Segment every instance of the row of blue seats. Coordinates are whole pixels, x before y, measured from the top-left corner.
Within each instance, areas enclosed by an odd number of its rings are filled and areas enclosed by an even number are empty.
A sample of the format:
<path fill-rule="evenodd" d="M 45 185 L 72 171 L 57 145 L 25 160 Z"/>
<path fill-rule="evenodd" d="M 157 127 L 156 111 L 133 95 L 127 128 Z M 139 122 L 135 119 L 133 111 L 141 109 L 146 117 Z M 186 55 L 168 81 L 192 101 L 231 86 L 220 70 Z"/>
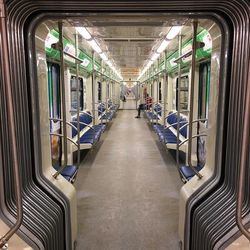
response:
<path fill-rule="evenodd" d="M 87 149 L 92 147 L 94 144 L 100 140 L 101 135 L 104 131 L 106 127 L 106 125 L 102 123 L 94 126 L 91 125 L 93 120 L 92 114 L 88 111 L 80 114 L 79 118 L 80 138 L 80 144 L 81 148 Z M 60 174 L 67 180 L 72 183 L 73 183 L 76 177 L 78 169 L 78 167 L 74 165 L 67 165 L 62 171 Z M 77 136 L 78 132 L 76 128 L 77 128 L 77 117 L 74 117 L 71 122 L 72 126 L 72 136 L 73 140 L 77 142 Z M 57 166 L 55 168 L 57 171 L 61 167 Z"/>
<path fill-rule="evenodd" d="M 154 124 L 153 127 L 154 130 L 158 136 L 161 142 L 166 144 L 168 148 L 174 149 L 177 145 L 177 134 L 178 118 L 176 113 L 170 112 L 166 118 L 166 121 L 167 127 L 163 126 L 165 125 L 158 124 Z M 180 117 L 179 123 L 180 129 L 181 127 L 180 132 L 179 143 L 187 138 L 187 126 L 183 126 L 187 124 L 187 121 L 184 117 Z M 175 146 L 168 147 L 168 144 L 174 144 Z"/>
<path fill-rule="evenodd" d="M 98 108 L 98 116 L 100 121 L 104 122 L 108 122 L 112 120 L 114 116 L 116 111 L 117 111 L 118 107 L 116 109 L 116 106 L 111 103 L 108 104 L 108 109 L 106 109 L 106 104 L 104 103 L 99 103 Z"/>
<path fill-rule="evenodd" d="M 149 121 L 152 122 L 155 120 L 157 120 L 161 118 L 162 112 L 162 108 L 160 104 L 158 103 L 157 103 L 154 105 L 153 106 L 152 110 L 145 110 L 145 114 Z"/>
<path fill-rule="evenodd" d="M 160 141 L 166 145 L 168 149 L 176 149 L 177 147 L 177 133 L 178 121 L 178 117 L 176 112 L 171 112 L 167 115 L 166 120 L 167 127 L 163 126 L 165 125 L 157 124 L 153 124 L 153 128 L 156 133 L 158 136 Z M 188 122 L 185 117 L 180 116 L 179 121 L 179 131 L 180 135 L 179 142 L 180 144 L 182 141 L 187 139 L 187 134 Z M 179 169 L 181 175 L 183 180 L 185 181 L 189 181 L 195 174 L 195 172 L 188 166 L 181 166 Z M 199 165 L 195 167 L 198 172 L 199 171 L 204 167 Z"/>

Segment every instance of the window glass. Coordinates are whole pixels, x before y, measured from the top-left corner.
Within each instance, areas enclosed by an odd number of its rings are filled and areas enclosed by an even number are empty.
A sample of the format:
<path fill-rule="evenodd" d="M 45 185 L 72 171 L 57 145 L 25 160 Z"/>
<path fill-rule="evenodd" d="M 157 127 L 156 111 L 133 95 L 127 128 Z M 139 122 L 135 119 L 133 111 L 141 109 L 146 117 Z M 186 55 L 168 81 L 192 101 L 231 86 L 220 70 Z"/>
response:
<path fill-rule="evenodd" d="M 79 96 L 79 105 L 80 103 L 79 109 L 82 110 L 83 110 L 84 101 L 83 84 L 83 80 L 82 78 L 78 78 L 79 80 L 79 92 L 77 92 L 77 81 L 75 76 L 72 76 L 71 79 L 71 108 L 72 110 L 76 110 L 77 108 L 77 104 L 78 98 Z"/>
<path fill-rule="evenodd" d="M 210 63 L 204 63 L 206 64 L 201 64 L 199 70 L 199 88 L 198 107 L 198 114 L 200 119 L 202 119 L 207 118 L 208 110 L 209 95 L 210 83 Z"/>
<path fill-rule="evenodd" d="M 188 106 L 189 88 L 189 81 L 188 76 L 182 76 L 179 90 L 180 96 L 180 110 L 188 110 Z M 176 84 L 176 108 L 178 111 L 178 91 L 177 91 L 179 84 L 179 80 L 177 77 Z"/>

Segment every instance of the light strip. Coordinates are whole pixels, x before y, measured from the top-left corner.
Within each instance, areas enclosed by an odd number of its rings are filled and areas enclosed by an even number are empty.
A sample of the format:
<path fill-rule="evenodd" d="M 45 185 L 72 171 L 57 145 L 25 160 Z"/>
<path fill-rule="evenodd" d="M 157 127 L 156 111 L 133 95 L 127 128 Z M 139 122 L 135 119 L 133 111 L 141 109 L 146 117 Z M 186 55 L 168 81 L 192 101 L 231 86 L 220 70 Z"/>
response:
<path fill-rule="evenodd" d="M 137 80 L 139 80 L 150 67 L 153 63 L 167 47 L 170 42 L 170 40 L 176 37 L 181 30 L 183 26 L 174 26 L 172 27 L 171 27 L 166 37 L 162 42 L 156 51 L 151 57 L 149 61 L 145 67 L 140 74 Z M 166 40 L 167 39 L 169 40 Z"/>
<path fill-rule="evenodd" d="M 112 61 L 109 61 L 107 56 L 106 54 L 102 52 L 102 50 L 96 41 L 92 37 L 88 30 L 84 27 L 75 27 L 76 31 L 85 39 L 87 40 L 87 41 L 94 50 L 94 51 L 98 53 L 101 58 L 114 72 L 118 77 L 118 78 L 123 79 L 119 72 L 115 69 L 111 62 Z"/>
<path fill-rule="evenodd" d="M 74 28 L 78 31 L 79 35 L 80 33 L 81 35 L 84 39 L 89 40 L 92 38 L 90 34 L 86 28 L 84 27 L 76 27 Z"/>
<path fill-rule="evenodd" d="M 159 54 L 163 52 L 167 47 L 170 42 L 169 40 L 163 40 L 161 44 L 157 50 L 157 54 L 158 52 Z"/>
<path fill-rule="evenodd" d="M 108 61 L 108 58 L 105 53 L 101 53 L 99 54 L 101 58 L 105 61 Z"/>
<path fill-rule="evenodd" d="M 154 53 L 151 58 L 151 61 L 155 61 L 160 55 L 159 53 Z"/>
<path fill-rule="evenodd" d="M 91 46 L 98 54 L 102 52 L 101 48 L 99 46 L 95 40 L 93 39 L 89 41 L 87 41 Z"/>
<path fill-rule="evenodd" d="M 166 37 L 166 38 L 170 40 L 174 38 L 175 38 L 176 35 L 181 31 L 182 27 L 183 26 L 173 26 L 168 33 Z"/>

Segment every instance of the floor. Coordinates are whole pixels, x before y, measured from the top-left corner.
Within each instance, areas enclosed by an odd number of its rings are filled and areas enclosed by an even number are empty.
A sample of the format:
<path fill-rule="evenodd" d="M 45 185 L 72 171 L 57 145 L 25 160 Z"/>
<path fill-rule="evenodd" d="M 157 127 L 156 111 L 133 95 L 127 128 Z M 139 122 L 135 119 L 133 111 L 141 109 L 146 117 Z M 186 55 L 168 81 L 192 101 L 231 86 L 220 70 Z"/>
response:
<path fill-rule="evenodd" d="M 76 183 L 78 206 L 78 235 L 77 250 L 89 249 L 98 250 L 111 250 L 166 249 L 173 250 L 178 249 L 178 201 L 181 182 L 172 157 L 159 143 L 155 135 L 150 129 L 144 118 L 135 119 L 136 110 L 119 111 L 108 131 L 104 132 L 103 139 L 95 149 L 87 155 L 80 167 Z"/>

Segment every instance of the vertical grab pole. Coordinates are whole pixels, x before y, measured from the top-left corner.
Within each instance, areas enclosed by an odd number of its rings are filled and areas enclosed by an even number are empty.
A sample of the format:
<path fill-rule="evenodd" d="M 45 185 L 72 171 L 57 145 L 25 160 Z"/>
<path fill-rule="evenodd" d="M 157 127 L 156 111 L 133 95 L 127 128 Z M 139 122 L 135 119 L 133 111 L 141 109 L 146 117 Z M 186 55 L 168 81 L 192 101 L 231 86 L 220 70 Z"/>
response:
<path fill-rule="evenodd" d="M 3 77 L 6 88 L 6 101 L 8 116 L 8 121 L 10 132 L 10 142 L 12 147 L 12 151 L 14 174 L 14 190 L 16 197 L 16 206 L 17 214 L 15 223 L 4 236 L 1 237 L 0 242 L 0 248 L 4 247 L 4 246 L 12 236 L 18 230 L 22 223 L 23 217 L 23 205 L 21 187 L 22 187 L 20 174 L 19 173 L 20 165 L 19 167 L 17 152 L 17 144 L 15 132 L 14 113 L 11 85 L 11 78 L 9 54 L 7 35 L 6 18 L 6 13 L 5 4 L 4 0 L 0 0 L 0 44 L 1 64 Z"/>
<path fill-rule="evenodd" d="M 159 60 L 160 60 L 158 57 L 157 64 L 157 72 L 155 73 L 159 74 L 157 76 L 157 105 L 158 103 L 156 110 L 157 113 L 155 114 L 157 114 L 156 119 L 156 123 L 158 123 L 158 117 L 159 107 L 158 109 L 160 102 L 160 92 L 159 94 L 160 87 L 159 89 L 160 85 L 159 87 L 160 81 L 159 66 L 160 65 Z"/>
<path fill-rule="evenodd" d="M 176 90 L 177 98 L 177 143 L 176 158 L 177 166 L 179 169 L 179 151 L 179 147 L 180 127 L 180 97 L 181 79 L 181 74 L 182 60 L 180 59 L 178 67 L 178 86 Z M 178 36 L 179 46 L 179 57 L 181 57 L 182 53 L 182 35 L 181 32 Z"/>
<path fill-rule="evenodd" d="M 64 157 L 64 161 L 62 165 L 59 169 L 53 176 L 55 178 L 59 177 L 58 176 L 67 165 L 68 163 L 67 141 L 67 136 L 66 117 L 66 111 L 65 92 L 65 87 L 64 68 L 64 64 L 63 37 L 63 24 L 61 20 L 59 23 L 58 21 L 59 40 L 60 60 L 60 75 L 61 91 L 62 101 L 61 99 L 62 110 L 63 130 L 63 139 Z"/>
<path fill-rule="evenodd" d="M 93 136 L 93 143 L 94 145 L 95 133 L 95 102 L 96 104 L 95 95 L 95 88 L 96 82 L 95 84 L 96 78 L 95 73 L 96 75 L 95 66 L 95 53 L 96 52 L 92 51 L 92 111 L 94 131 Z"/>
<path fill-rule="evenodd" d="M 166 108 L 167 86 L 168 88 L 167 83 L 167 61 L 166 57 L 167 55 L 165 50 L 164 55 L 164 64 L 163 81 L 164 92 L 163 107 L 163 115 L 162 113 L 163 117 L 164 121 L 163 120 L 164 124 L 164 128 L 166 127 Z M 166 139 L 166 129 L 164 129 L 164 140 L 164 144 L 166 144 L 165 137 Z"/>
<path fill-rule="evenodd" d="M 79 65 L 76 59 L 75 62 L 76 70 L 77 88 L 77 138 L 78 142 L 77 159 L 77 167 L 79 167 L 80 163 L 80 92 L 79 94 L 80 90 L 79 71 Z M 75 39 L 75 56 L 77 59 L 78 53 L 78 34 L 76 30 Z"/>
<path fill-rule="evenodd" d="M 192 158 L 191 160 L 192 154 L 192 140 L 193 120 L 193 112 L 194 104 L 193 106 L 194 92 L 195 73 L 196 61 L 196 50 L 197 44 L 196 40 L 198 23 L 197 20 L 194 20 L 193 23 L 193 29 L 192 48 L 192 57 L 191 74 L 190 93 L 190 106 L 189 119 L 189 123 L 188 138 L 189 136 L 188 145 L 188 164 L 189 166 L 195 173 L 201 180 L 202 176 L 192 165 Z"/>

